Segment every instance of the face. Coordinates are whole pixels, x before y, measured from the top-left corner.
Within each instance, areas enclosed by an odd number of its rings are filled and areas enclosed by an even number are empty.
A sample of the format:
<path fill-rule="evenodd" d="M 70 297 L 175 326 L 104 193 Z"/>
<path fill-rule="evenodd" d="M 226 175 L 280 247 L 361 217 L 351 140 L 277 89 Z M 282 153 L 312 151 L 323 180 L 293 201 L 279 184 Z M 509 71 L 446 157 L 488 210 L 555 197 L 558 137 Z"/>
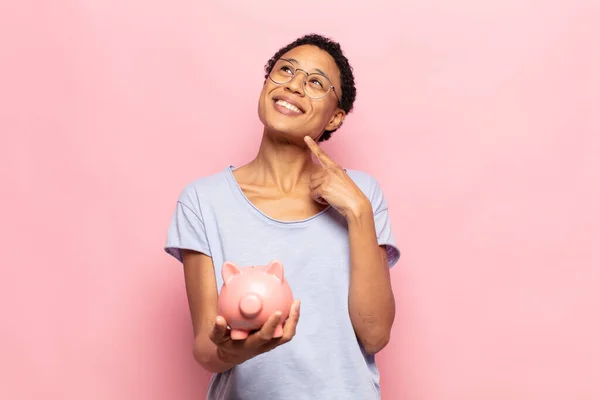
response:
<path fill-rule="evenodd" d="M 292 80 L 283 84 L 278 84 L 267 78 L 260 95 L 258 112 L 260 119 L 269 133 L 293 141 L 302 141 L 303 137 L 308 135 L 317 140 L 325 130 L 332 130 L 338 128 L 345 116 L 345 112 L 339 108 L 337 95 L 341 97 L 340 72 L 333 58 L 326 52 L 313 45 L 304 45 L 295 48 L 284 54 L 281 58 L 289 61 L 293 67 L 299 69 Z M 307 85 L 321 85 L 328 81 L 318 78 L 324 74 L 335 88 L 336 93 L 331 89 L 324 98 L 314 99 L 306 95 L 304 84 L 308 74 L 319 73 L 315 80 L 307 81 Z M 284 67 L 284 72 L 289 72 L 289 68 Z"/>

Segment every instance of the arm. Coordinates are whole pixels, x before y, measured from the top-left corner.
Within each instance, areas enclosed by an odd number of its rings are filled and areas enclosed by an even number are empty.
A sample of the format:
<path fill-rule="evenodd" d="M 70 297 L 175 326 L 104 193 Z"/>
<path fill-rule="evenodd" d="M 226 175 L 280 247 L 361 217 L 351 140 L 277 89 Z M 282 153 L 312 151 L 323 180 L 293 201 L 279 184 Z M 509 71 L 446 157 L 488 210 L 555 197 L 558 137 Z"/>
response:
<path fill-rule="evenodd" d="M 370 206 L 364 206 L 362 211 L 348 214 L 347 218 L 349 229 L 350 253 L 350 274 L 349 307 L 350 316 L 354 329 L 361 344 L 367 353 L 374 354 L 380 351 L 387 345 L 395 315 L 395 302 L 391 284 L 388 261 L 385 249 L 378 245 L 373 214 Z"/>
<path fill-rule="evenodd" d="M 311 176 L 309 188 L 315 201 L 329 203 L 345 217 L 349 227 L 350 261 L 349 311 L 352 324 L 358 339 L 367 353 L 375 354 L 386 346 L 389 340 L 391 328 L 395 315 L 395 302 L 391 286 L 388 261 L 385 250 L 378 245 L 373 209 L 370 201 L 342 168 L 338 165 L 309 137 L 305 137 L 306 144 L 324 168 Z"/>
<path fill-rule="evenodd" d="M 204 254 L 183 249 L 183 260 L 186 289 L 193 327 L 194 335 L 194 347 L 193 351 L 195 359 L 208 371 L 214 373 L 223 373 L 235 365 L 221 361 L 217 355 L 217 346 L 210 340 L 209 335 L 214 326 L 217 315 L 217 303 L 218 295 L 212 258 Z"/>

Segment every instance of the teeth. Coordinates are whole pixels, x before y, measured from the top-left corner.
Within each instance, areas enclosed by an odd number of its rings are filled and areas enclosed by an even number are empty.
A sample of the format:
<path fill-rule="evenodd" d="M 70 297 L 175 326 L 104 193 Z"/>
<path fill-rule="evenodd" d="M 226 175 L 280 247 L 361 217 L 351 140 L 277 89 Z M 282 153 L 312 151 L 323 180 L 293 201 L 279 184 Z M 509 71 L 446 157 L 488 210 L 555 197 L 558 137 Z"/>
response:
<path fill-rule="evenodd" d="M 289 103 L 283 100 L 278 100 L 276 103 L 290 110 L 294 111 L 298 113 L 301 113 L 302 111 L 292 104 Z"/>

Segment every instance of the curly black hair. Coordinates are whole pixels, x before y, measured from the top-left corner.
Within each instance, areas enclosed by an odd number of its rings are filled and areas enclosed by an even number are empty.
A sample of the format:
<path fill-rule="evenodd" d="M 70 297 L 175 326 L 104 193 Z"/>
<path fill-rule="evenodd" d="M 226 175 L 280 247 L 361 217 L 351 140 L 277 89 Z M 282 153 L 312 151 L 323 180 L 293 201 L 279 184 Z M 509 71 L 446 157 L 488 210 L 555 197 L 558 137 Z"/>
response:
<path fill-rule="evenodd" d="M 303 45 L 313 45 L 327 52 L 334 60 L 340 71 L 341 85 L 341 89 L 340 108 L 348 114 L 352 111 L 356 95 L 356 90 L 353 72 L 353 69 L 338 43 L 328 38 L 318 34 L 308 34 L 297 39 L 293 42 L 278 50 L 268 62 L 265 66 L 265 79 L 267 79 L 277 60 L 285 53 L 296 47 Z M 325 131 L 319 139 L 319 142 L 328 140 L 336 129 L 329 131 Z"/>

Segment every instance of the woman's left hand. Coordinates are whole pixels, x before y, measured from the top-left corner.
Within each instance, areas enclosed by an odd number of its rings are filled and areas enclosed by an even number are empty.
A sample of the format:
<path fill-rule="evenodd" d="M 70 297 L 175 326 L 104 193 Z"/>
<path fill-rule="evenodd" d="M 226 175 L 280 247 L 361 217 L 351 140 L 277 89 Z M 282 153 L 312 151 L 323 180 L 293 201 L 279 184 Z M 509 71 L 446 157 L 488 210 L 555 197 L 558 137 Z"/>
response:
<path fill-rule="evenodd" d="M 361 190 L 341 167 L 331 159 L 317 143 L 307 135 L 304 139 L 309 148 L 323 167 L 320 171 L 311 176 L 311 181 L 309 185 L 313 199 L 318 202 L 324 204 L 329 204 L 345 217 L 356 216 L 367 211 L 372 214 L 372 210 L 370 202 Z"/>

